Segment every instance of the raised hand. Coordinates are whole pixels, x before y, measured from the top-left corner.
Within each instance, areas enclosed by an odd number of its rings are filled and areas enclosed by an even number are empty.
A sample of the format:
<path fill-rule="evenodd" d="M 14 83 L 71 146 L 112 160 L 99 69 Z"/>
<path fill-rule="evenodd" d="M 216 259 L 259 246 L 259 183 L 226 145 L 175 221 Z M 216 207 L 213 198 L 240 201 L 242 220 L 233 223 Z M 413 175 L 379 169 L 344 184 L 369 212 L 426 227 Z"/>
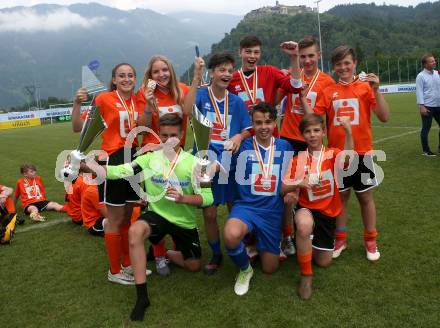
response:
<path fill-rule="evenodd" d="M 280 46 L 283 52 L 290 56 L 297 56 L 299 55 L 298 44 L 297 42 L 291 41 L 286 41 L 282 43 L 281 42 Z"/>
<path fill-rule="evenodd" d="M 75 95 L 74 100 L 75 103 L 80 105 L 87 100 L 88 94 L 86 89 L 85 88 L 82 88 L 78 89 Z"/>

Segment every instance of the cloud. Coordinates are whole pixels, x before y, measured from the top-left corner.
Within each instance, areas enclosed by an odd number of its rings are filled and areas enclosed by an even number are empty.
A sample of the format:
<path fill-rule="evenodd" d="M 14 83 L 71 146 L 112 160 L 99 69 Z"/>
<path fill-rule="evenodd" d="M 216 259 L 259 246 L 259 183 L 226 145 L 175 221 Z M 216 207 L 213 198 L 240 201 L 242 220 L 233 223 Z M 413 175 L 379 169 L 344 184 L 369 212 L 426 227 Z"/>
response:
<path fill-rule="evenodd" d="M 100 24 L 107 19 L 103 17 L 85 18 L 64 8 L 42 14 L 28 8 L 19 11 L 9 12 L 0 12 L 0 32 L 24 32 L 57 31 L 73 27 L 78 27 L 87 29 L 99 24 Z"/>

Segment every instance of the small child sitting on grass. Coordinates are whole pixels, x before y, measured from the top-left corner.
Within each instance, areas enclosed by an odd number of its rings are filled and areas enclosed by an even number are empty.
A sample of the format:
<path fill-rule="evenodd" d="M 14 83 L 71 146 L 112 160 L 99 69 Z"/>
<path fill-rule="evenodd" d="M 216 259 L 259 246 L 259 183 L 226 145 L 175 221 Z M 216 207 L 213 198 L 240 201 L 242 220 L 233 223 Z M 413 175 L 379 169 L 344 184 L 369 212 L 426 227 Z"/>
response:
<path fill-rule="evenodd" d="M 47 200 L 43 183 L 41 179 L 37 174 L 36 166 L 32 164 L 23 164 L 20 168 L 20 172 L 23 176 L 23 178 L 18 179 L 15 190 L 14 199 L 16 204 L 17 198 L 21 199 L 23 209 L 25 214 L 30 216 L 33 221 L 41 222 L 45 222 L 45 217 L 40 214 L 42 211 L 49 210 L 54 210 L 58 212 L 63 211 L 63 206 L 55 202 Z"/>

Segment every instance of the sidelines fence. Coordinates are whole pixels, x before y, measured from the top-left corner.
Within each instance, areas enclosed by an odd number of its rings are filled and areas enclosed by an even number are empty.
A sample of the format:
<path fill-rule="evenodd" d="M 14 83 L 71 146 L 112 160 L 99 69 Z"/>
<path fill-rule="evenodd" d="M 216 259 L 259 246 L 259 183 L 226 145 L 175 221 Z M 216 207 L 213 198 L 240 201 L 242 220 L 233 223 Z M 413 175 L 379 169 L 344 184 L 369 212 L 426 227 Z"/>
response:
<path fill-rule="evenodd" d="M 71 106 L 69 107 L 61 107 L 66 105 L 60 104 L 59 107 L 55 107 L 48 109 L 37 110 L 24 112 L 12 112 L 0 114 L 0 129 L 8 129 L 26 127 L 36 126 L 45 123 L 51 124 L 55 121 L 57 122 L 70 121 L 71 118 L 72 104 L 66 104 Z M 81 113 L 89 108 L 88 106 L 81 106 Z"/>

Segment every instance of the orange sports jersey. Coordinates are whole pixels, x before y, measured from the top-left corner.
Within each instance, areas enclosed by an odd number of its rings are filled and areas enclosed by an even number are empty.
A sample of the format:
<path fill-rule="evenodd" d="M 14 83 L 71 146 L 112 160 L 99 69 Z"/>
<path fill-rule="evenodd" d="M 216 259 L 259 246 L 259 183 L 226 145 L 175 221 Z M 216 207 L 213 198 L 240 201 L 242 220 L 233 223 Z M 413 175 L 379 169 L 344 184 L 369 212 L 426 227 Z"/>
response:
<path fill-rule="evenodd" d="M 326 88 L 318 97 L 317 103 L 314 110 L 317 114 L 322 115 L 326 114 L 328 141 L 328 146 L 343 149 L 345 141 L 345 131 L 340 125 L 339 118 L 346 115 L 350 118 L 354 144 L 354 150 L 359 154 L 364 154 L 373 149 L 372 139 L 371 118 L 370 114 L 371 110 L 375 110 L 376 104 L 376 99 L 373 90 L 368 82 L 362 82 L 357 80 L 349 84 L 345 84 L 337 83 Z"/>
<path fill-rule="evenodd" d="M 73 221 L 78 222 L 82 220 L 81 206 L 81 202 L 82 194 L 87 185 L 84 181 L 82 176 L 80 175 L 75 181 L 72 185 L 71 193 L 65 193 L 65 203 L 63 207 L 69 217 L 71 217 Z"/>
<path fill-rule="evenodd" d="M 299 94 L 295 93 L 288 93 L 286 97 L 285 109 L 283 123 L 281 129 L 281 136 L 294 140 L 305 141 L 299 129 L 299 124 L 304 115 L 304 110 L 301 105 Z M 306 98 L 308 103 L 311 106 L 312 110 L 315 106 L 318 94 L 323 92 L 324 89 L 331 85 L 335 84 L 334 80 L 328 75 L 323 72 L 318 71 L 316 78 L 312 77 L 303 76 L 302 80 L 303 84 L 309 85 L 309 91 Z"/>
<path fill-rule="evenodd" d="M 96 98 L 96 104 L 99 108 L 101 116 L 105 122 L 106 128 L 102 135 L 102 142 L 101 149 L 105 151 L 110 155 L 124 146 L 128 134 L 136 125 L 137 119 L 143 112 L 143 108 L 139 103 L 139 101 L 136 95 L 132 94 L 129 100 L 122 99 L 125 103 L 125 107 L 119 98 L 116 91 L 100 93 Z M 136 138 L 132 146 L 133 147 L 137 146 Z M 131 108 L 132 103 L 134 108 Z"/>
<path fill-rule="evenodd" d="M 98 187 L 95 185 L 86 185 L 82 196 L 81 205 L 81 209 L 83 222 L 83 226 L 87 228 L 87 229 L 91 228 L 102 215 L 99 210 L 105 208 L 105 204 L 103 203 L 100 204 L 99 200 Z"/>
<path fill-rule="evenodd" d="M 182 126 L 182 131 L 183 133 L 181 141 L 181 145 L 184 146 L 185 144 L 185 140 L 187 124 L 187 116 L 183 114 L 183 110 L 181 106 L 175 102 L 170 93 L 164 93 L 158 88 L 156 88 L 154 94 L 156 98 L 159 112 L 153 111 L 152 118 L 151 129 L 159 136 L 159 118 L 164 115 L 170 113 L 174 113 L 178 115 L 183 119 Z M 142 146 L 149 144 L 157 144 L 161 142 L 151 133 L 148 133 L 143 136 Z M 138 89 L 137 96 L 139 100 L 139 104 L 144 108 L 146 104 L 146 100 L 145 98 L 143 89 Z M 189 87 L 183 83 L 179 83 L 179 87 L 183 95 L 183 100 L 189 92 Z"/>
<path fill-rule="evenodd" d="M 290 82 L 290 76 L 285 74 L 279 69 L 270 65 L 258 65 L 252 74 L 244 77 L 250 92 L 255 99 L 255 103 L 264 102 L 268 102 L 274 105 L 277 90 L 280 88 L 286 92 L 299 93 L 300 89 L 293 88 Z M 239 71 L 235 71 L 228 86 L 228 90 L 232 93 L 238 95 L 245 103 L 247 109 L 249 110 L 253 103 L 253 102 L 241 77 Z M 274 137 L 279 137 L 278 125 L 273 132 Z M 257 80 L 254 86 L 254 79 L 257 75 Z M 255 134 L 252 128 L 251 135 Z"/>
<path fill-rule="evenodd" d="M 37 202 L 46 201 L 46 196 L 44 187 L 41 177 L 37 176 L 33 179 L 29 179 L 23 178 L 18 179 L 15 190 L 15 198 L 17 199 L 20 197 L 22 204 L 23 210 L 27 206 L 33 203 Z"/>
<path fill-rule="evenodd" d="M 309 188 L 300 188 L 299 197 L 299 206 L 307 208 L 317 210 L 323 214 L 330 217 L 336 217 L 342 212 L 342 205 L 335 175 L 335 164 L 336 156 L 340 153 L 340 149 L 334 148 L 324 148 L 320 168 L 318 168 L 319 158 L 312 156 L 306 151 L 299 152 L 298 156 L 293 158 L 288 173 L 288 178 L 294 181 L 302 180 L 306 174 L 319 176 L 319 183 Z"/>

